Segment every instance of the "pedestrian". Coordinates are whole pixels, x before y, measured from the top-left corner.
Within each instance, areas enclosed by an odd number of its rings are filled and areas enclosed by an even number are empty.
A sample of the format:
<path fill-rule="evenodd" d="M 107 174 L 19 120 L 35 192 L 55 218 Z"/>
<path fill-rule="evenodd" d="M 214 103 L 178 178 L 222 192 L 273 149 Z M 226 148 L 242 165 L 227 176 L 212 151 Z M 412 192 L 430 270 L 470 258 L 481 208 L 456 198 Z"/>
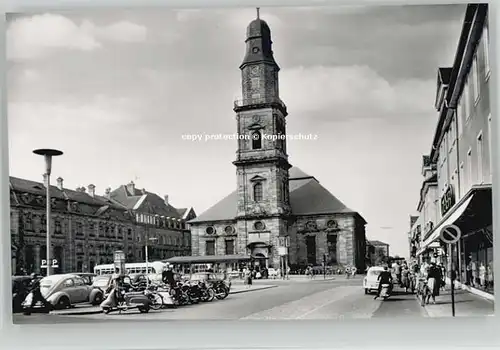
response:
<path fill-rule="evenodd" d="M 405 292 L 406 293 L 407 293 L 409 288 L 410 288 L 410 271 L 407 266 L 404 266 L 402 270 L 401 277 L 401 284 L 403 288 L 404 286 Z"/>
<path fill-rule="evenodd" d="M 287 268 L 286 275 L 286 279 L 290 279 L 290 275 L 291 269 L 289 265 Z"/>
<path fill-rule="evenodd" d="M 27 308 L 27 310 L 23 313 L 26 315 L 30 315 L 38 302 L 42 302 L 42 308 L 47 312 L 51 311 L 54 309 L 53 305 L 49 303 L 41 293 L 41 283 L 40 285 L 41 278 L 36 274 L 32 272 L 31 279 L 30 288 L 30 292 L 32 296 L 31 304 Z"/>
<path fill-rule="evenodd" d="M 402 273 L 400 264 L 397 262 L 395 262 L 394 267 L 394 273 L 396 276 L 396 282 L 399 284 L 401 284 L 401 281 Z"/>
<path fill-rule="evenodd" d="M 176 284 L 175 281 L 174 273 L 172 267 L 172 265 L 168 265 L 164 270 L 162 273 L 162 282 L 170 286 L 170 288 L 174 288 Z"/>
<path fill-rule="evenodd" d="M 483 262 L 481 262 L 479 269 L 479 273 L 480 287 L 486 288 L 486 267 L 485 267 Z"/>
<path fill-rule="evenodd" d="M 350 275 L 350 267 L 348 266 L 346 266 L 345 271 L 346 279 L 349 279 Z"/>
<path fill-rule="evenodd" d="M 437 303 L 435 301 L 435 297 L 439 295 L 441 282 L 442 278 L 441 273 L 441 269 L 437 267 L 436 263 L 432 262 L 429 268 L 427 276 L 427 285 L 430 291 L 430 293 L 427 298 L 426 303 L 427 305 L 432 296 L 433 304 Z"/>
<path fill-rule="evenodd" d="M 247 289 L 251 287 L 252 283 L 252 271 L 247 267 L 245 271 L 245 282 L 247 286 Z"/>
<path fill-rule="evenodd" d="M 357 270 L 357 268 L 353 266 L 351 269 L 351 274 L 353 278 L 355 277 Z"/>

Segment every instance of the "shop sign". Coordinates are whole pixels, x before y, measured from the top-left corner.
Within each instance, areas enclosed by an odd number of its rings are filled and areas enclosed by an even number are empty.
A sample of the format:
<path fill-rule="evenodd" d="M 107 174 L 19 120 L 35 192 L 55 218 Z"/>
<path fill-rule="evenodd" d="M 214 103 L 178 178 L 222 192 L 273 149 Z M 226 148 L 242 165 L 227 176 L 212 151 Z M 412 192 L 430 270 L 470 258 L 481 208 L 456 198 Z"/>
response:
<path fill-rule="evenodd" d="M 455 196 L 454 190 L 452 185 L 449 185 L 446 190 L 444 194 L 441 198 L 440 205 L 441 203 L 441 212 L 443 216 L 454 206 L 456 201 Z"/>

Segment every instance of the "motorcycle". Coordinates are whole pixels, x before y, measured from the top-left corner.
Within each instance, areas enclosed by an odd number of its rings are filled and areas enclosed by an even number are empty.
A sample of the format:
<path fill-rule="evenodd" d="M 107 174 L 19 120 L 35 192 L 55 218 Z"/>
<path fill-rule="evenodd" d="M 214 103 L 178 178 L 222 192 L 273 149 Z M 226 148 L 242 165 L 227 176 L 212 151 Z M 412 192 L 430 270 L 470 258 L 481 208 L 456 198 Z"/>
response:
<path fill-rule="evenodd" d="M 189 282 L 191 281 L 187 281 L 181 284 L 181 290 L 187 294 L 189 298 L 191 304 L 196 304 L 200 302 L 201 298 L 201 292 L 199 286 L 195 283 Z"/>
<path fill-rule="evenodd" d="M 388 300 L 386 299 L 390 296 L 391 290 L 391 285 L 389 284 L 382 284 L 380 295 L 383 299 L 384 300 Z"/>
<path fill-rule="evenodd" d="M 105 297 L 104 301 L 99 305 L 106 315 L 113 311 L 117 311 L 120 313 L 127 310 L 136 308 L 142 313 L 149 313 L 152 303 L 150 298 L 142 292 L 127 292 L 122 288 L 116 288 L 112 287 L 108 294 Z"/>
<path fill-rule="evenodd" d="M 187 305 L 191 303 L 190 297 L 189 296 L 186 290 L 182 288 L 183 287 L 179 284 L 178 284 L 173 287 L 169 288 L 169 294 L 170 296 L 173 300 L 175 305 Z"/>
<path fill-rule="evenodd" d="M 204 302 L 212 302 L 215 297 L 215 293 L 212 287 L 208 285 L 204 282 L 203 281 L 199 281 L 197 285 L 199 290 L 200 296 L 200 300 Z"/>
<path fill-rule="evenodd" d="M 213 291 L 214 289 L 215 296 L 218 300 L 222 300 L 226 298 L 229 294 L 229 287 L 222 281 L 217 281 L 212 284 Z"/>

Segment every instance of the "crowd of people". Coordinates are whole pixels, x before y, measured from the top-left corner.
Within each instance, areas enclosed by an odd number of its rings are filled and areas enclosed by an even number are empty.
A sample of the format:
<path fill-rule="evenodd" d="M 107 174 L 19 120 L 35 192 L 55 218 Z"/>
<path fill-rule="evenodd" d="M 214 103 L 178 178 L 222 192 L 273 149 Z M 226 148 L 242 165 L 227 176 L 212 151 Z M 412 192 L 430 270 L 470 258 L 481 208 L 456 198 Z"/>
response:
<path fill-rule="evenodd" d="M 414 263 L 410 265 L 404 261 L 402 263 L 396 262 L 390 266 L 385 266 L 384 270 L 378 277 L 379 285 L 378 292 L 374 299 L 377 299 L 380 295 L 381 287 L 384 283 L 392 285 L 396 284 L 405 289 L 405 292 L 417 290 L 417 293 L 422 297 L 425 304 L 429 304 L 430 300 L 435 304 L 435 298 L 440 295 L 440 290 L 444 289 L 446 272 L 444 265 L 440 263 L 424 261 L 421 265 Z"/>

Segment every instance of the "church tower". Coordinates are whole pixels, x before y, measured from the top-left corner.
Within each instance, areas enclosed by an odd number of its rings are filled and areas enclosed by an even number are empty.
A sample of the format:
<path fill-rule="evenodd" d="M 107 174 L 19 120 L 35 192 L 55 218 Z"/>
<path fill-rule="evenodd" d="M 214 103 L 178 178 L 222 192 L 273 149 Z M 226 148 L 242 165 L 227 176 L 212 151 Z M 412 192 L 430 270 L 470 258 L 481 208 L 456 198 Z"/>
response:
<path fill-rule="evenodd" d="M 279 86 L 278 73 L 280 69 L 274 58 L 272 49 L 271 32 L 267 23 L 261 19 L 257 8 L 257 18 L 250 23 L 247 28 L 245 57 L 240 67 L 242 78 L 242 99 L 234 102 L 234 110 L 237 115 L 237 131 L 239 135 L 236 159 L 233 163 L 237 168 L 238 205 L 237 210 L 238 252 L 250 254 L 254 257 L 257 264 L 278 268 L 280 263 L 278 252 L 280 237 L 288 236 L 288 219 L 291 212 L 289 197 L 288 171 L 291 166 L 288 161 L 286 142 L 286 124 L 287 108 L 279 96 Z"/>

